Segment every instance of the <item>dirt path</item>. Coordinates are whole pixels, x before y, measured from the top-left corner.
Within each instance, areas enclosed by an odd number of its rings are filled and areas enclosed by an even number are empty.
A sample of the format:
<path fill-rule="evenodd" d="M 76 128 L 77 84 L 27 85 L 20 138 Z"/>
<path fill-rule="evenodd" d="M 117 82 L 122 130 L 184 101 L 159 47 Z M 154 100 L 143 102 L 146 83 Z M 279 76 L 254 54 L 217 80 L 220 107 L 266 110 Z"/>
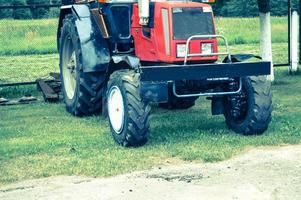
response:
<path fill-rule="evenodd" d="M 105 179 L 96 179 L 81 177 L 54 177 L 37 180 L 27 181 L 7 186 L 0 188 L 0 200 L 14 200 L 18 199 L 27 200 L 38 199 L 61 200 L 66 199 L 70 200 L 78 199 L 119 200 L 148 200 L 152 199 L 157 200 L 163 199 L 166 200 L 223 199 L 241 199 L 245 200 L 250 199 L 284 199 L 297 200 L 301 199 L 301 145 L 296 146 L 291 146 L 274 149 L 262 149 L 252 150 L 245 154 L 224 162 L 209 164 L 182 164 L 178 166 L 161 166 L 148 171 L 138 172 Z"/>

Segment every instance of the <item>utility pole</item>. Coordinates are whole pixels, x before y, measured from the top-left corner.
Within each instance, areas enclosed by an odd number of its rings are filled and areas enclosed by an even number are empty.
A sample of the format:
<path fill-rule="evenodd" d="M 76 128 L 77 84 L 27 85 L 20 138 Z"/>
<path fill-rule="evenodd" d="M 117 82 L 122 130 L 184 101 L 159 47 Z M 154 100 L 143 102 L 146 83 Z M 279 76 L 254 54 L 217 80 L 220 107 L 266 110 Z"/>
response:
<path fill-rule="evenodd" d="M 270 0 L 257 0 L 258 5 L 259 9 L 260 27 L 261 36 L 260 37 L 261 55 L 264 61 L 270 61 L 271 63 L 271 70 L 270 74 L 267 78 L 271 81 L 274 81 L 273 59 L 272 56 L 272 42 L 271 38 L 272 36 L 271 29 L 270 10 Z"/>

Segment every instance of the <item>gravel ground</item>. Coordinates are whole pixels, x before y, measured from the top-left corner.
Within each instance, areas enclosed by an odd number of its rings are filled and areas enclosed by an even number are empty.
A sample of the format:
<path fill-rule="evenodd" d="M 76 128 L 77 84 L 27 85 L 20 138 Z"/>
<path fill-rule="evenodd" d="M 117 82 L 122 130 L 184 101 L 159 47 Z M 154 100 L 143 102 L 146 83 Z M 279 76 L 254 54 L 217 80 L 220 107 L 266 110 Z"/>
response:
<path fill-rule="evenodd" d="M 50 200 L 76 199 L 121 200 L 165 200 L 224 199 L 222 200 L 231 199 L 235 200 L 240 199 L 246 200 L 251 199 L 284 199 L 297 200 L 301 199 L 301 145 L 268 149 L 255 149 L 229 160 L 221 162 L 204 164 L 173 162 L 170 164 L 156 167 L 150 170 L 139 172 L 108 178 L 93 178 L 69 176 L 50 177 L 50 178 L 26 181 L 6 186 L 0 188 L 0 200 L 31 200 L 35 199 Z"/>

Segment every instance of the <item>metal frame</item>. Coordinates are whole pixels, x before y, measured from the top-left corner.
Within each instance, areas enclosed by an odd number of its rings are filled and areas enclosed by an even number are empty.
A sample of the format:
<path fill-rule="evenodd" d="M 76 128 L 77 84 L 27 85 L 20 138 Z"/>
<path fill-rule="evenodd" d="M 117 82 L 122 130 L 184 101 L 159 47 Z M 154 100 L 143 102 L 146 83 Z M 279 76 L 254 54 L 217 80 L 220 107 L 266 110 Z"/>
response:
<path fill-rule="evenodd" d="M 226 55 L 230 58 L 228 59 L 231 60 L 231 56 L 229 52 L 229 48 L 227 39 L 224 36 L 220 35 L 194 35 L 190 37 L 189 37 L 186 43 L 185 56 L 184 61 L 184 65 L 188 64 L 187 63 L 187 59 L 188 57 L 199 56 L 211 56 Z M 196 38 L 200 39 L 209 38 L 220 38 L 224 40 L 226 48 L 226 52 L 218 53 L 205 54 L 201 53 L 195 54 L 190 54 L 189 51 L 189 46 L 192 39 L 196 39 Z"/>
<path fill-rule="evenodd" d="M 188 57 L 205 56 L 210 56 L 227 55 L 230 61 L 231 59 L 231 55 L 229 51 L 229 47 L 227 39 L 222 35 L 194 35 L 189 37 L 186 43 L 185 49 L 184 66 L 185 64 L 186 66 Z M 198 38 L 196 39 L 213 38 L 220 38 L 224 41 L 226 48 L 226 52 L 216 53 L 205 54 L 203 53 L 198 53 L 190 54 L 189 51 L 189 47 L 191 40 Z M 225 92 L 215 92 L 192 94 L 182 94 L 184 95 L 177 94 L 175 80 L 173 83 L 173 93 L 176 97 L 183 98 L 190 97 L 209 96 L 228 95 L 236 94 L 240 92 L 242 89 L 242 80 L 240 77 L 239 82 L 239 88 L 237 91 Z"/>
<path fill-rule="evenodd" d="M 190 94 L 182 94 L 184 95 L 177 94 L 176 89 L 176 85 L 174 81 L 173 83 L 173 94 L 177 97 L 181 98 L 192 97 L 209 96 L 213 96 L 230 95 L 237 94 L 241 92 L 242 88 L 242 78 L 240 78 L 239 81 L 239 89 L 235 91 L 227 92 L 212 92 L 206 93 Z"/>

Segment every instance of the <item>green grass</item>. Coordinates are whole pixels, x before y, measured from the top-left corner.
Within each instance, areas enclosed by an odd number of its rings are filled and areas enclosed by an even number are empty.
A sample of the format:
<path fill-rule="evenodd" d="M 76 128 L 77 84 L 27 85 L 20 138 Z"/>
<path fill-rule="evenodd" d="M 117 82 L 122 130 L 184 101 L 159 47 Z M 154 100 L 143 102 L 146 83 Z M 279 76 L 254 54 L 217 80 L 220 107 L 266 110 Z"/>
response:
<path fill-rule="evenodd" d="M 207 162 L 213 162 L 227 159 L 248 149 L 259 146 L 293 144 L 301 143 L 301 130 L 298 119 L 301 119 L 301 76 L 288 76 L 285 69 L 276 69 L 276 81 L 273 86 L 274 96 L 274 110 L 272 123 L 265 135 L 253 137 L 246 137 L 235 134 L 226 129 L 223 117 L 211 117 L 210 112 L 210 105 L 208 101 L 200 99 L 195 107 L 186 111 L 167 111 L 154 107 L 152 113 L 150 141 L 147 145 L 137 149 L 126 149 L 115 144 L 110 134 L 107 120 L 100 116 L 84 118 L 76 118 L 66 113 L 63 103 L 55 104 L 38 103 L 31 105 L 0 107 L 0 185 L 6 184 L 22 180 L 59 175 L 83 175 L 95 177 L 109 176 L 132 171 L 149 168 L 155 165 L 165 163 L 167 159 Z M 29 81 L 48 76 L 49 72 L 58 71 L 58 57 L 55 44 L 56 20 L 37 20 L 21 21 L 1 20 L 0 25 L 0 82 Z M 217 19 L 218 32 L 226 35 L 230 40 L 230 44 L 241 44 L 231 46 L 232 53 L 259 53 L 258 20 L 254 18 L 244 19 L 223 19 Z M 287 61 L 286 26 L 286 18 L 272 18 L 274 34 L 273 40 L 274 62 L 279 64 Z M 0 95 L 9 98 L 19 97 L 27 93 L 38 95 L 35 86 L 0 88 Z M 36 53 L 46 55 L 34 55 Z"/>
<path fill-rule="evenodd" d="M 44 19 L 42 20 L 0 20 L 0 55 L 13 55 L 36 54 L 41 54 L 56 53 L 57 51 L 56 41 L 57 23 L 58 19 Z M 217 18 L 216 21 L 217 33 L 225 35 L 228 39 L 230 44 L 252 44 L 259 43 L 259 22 L 258 18 Z M 273 43 L 282 43 L 287 42 L 287 17 L 272 17 Z"/>
<path fill-rule="evenodd" d="M 274 146 L 301 143 L 301 129 L 300 125 L 301 113 L 301 76 L 288 76 L 286 70 L 282 69 L 276 71 L 276 81 L 273 86 L 274 98 L 274 107 L 273 120 L 267 132 L 261 136 L 248 137 L 235 134 L 226 128 L 223 117 L 214 117 L 210 115 L 210 103 L 204 99 L 200 99 L 195 107 L 186 111 L 169 111 L 160 109 L 156 107 L 153 108 L 151 124 L 151 136 L 148 144 L 140 148 L 123 148 L 115 144 L 110 134 L 107 120 L 99 116 L 83 118 L 76 118 L 71 116 L 66 112 L 63 104 L 51 104 L 41 103 L 23 106 L 0 107 L 0 185 L 6 184 L 22 180 L 59 175 L 82 175 L 96 177 L 109 176 L 132 171 L 150 168 L 155 165 L 165 163 L 167 159 L 179 159 L 187 161 L 213 162 L 227 159 L 253 147 L 270 145 Z"/>
<path fill-rule="evenodd" d="M 59 72 L 59 58 L 57 54 L 47 54 L 43 55 L 33 55 L 11 56 L 0 56 L 0 83 L 9 82 L 32 81 L 33 81 L 39 78 L 48 78 L 50 72 Z"/>
<path fill-rule="evenodd" d="M 31 81 L 35 80 L 39 78 L 47 78 L 50 72 L 59 72 L 58 58 L 58 54 L 46 54 L 44 55 L 30 55 L 8 56 L 0 56 L 0 83 L 8 82 Z M 273 49 L 274 63 L 280 63 L 287 62 L 287 44 L 283 43 L 273 43 Z M 251 53 L 259 55 L 260 49 L 259 44 L 250 44 L 246 45 L 244 44 L 242 45 L 238 45 L 230 46 L 230 51 L 234 53 Z"/>
<path fill-rule="evenodd" d="M 34 54 L 38 54 L 57 53 L 56 45 L 57 19 L 44 19 L 42 20 L 0 20 L 0 55 L 11 55 Z"/>
<path fill-rule="evenodd" d="M 229 41 L 229 44 L 256 44 L 260 42 L 260 33 L 259 18 L 215 18 L 216 24 L 217 33 L 224 35 Z M 282 43 L 287 42 L 288 37 L 287 17 L 271 17 L 272 31 L 272 43 Z"/>

